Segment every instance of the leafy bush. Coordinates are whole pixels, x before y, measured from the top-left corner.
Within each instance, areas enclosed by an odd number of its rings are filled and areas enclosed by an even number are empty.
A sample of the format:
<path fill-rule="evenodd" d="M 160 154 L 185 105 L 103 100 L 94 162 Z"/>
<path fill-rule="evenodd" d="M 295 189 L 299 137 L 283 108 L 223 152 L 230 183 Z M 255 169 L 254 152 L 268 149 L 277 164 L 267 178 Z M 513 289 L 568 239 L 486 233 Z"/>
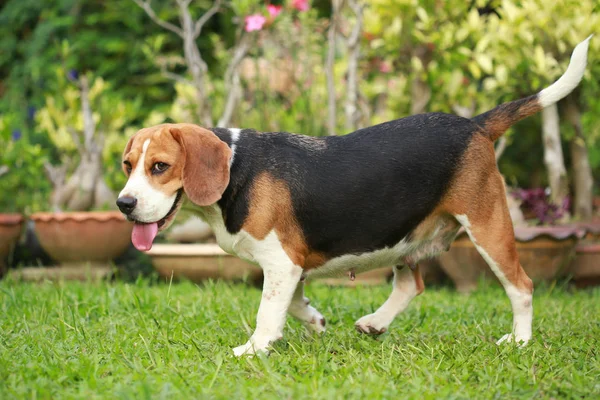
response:
<path fill-rule="evenodd" d="M 48 158 L 47 148 L 42 145 L 31 140 L 27 134 L 12 125 L 9 117 L 0 117 L 0 168 L 3 166 L 7 172 L 0 176 L 0 212 L 15 212 L 28 213 L 46 209 L 51 187 L 43 175 L 43 164 Z"/>

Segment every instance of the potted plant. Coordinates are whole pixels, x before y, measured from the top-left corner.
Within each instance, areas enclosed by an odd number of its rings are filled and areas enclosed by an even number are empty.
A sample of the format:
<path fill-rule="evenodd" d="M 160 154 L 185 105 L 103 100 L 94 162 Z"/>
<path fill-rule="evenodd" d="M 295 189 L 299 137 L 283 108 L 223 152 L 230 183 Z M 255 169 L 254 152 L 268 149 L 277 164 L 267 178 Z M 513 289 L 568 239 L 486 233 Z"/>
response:
<path fill-rule="evenodd" d="M 40 128 L 46 131 L 62 155 L 58 166 L 47 161 L 44 166 L 48 177 L 53 187 L 50 203 L 51 212 L 35 212 L 30 217 L 35 225 L 34 229 L 42 248 L 60 265 L 59 269 L 49 270 L 23 269 L 24 277 L 39 277 L 45 274 L 85 278 L 90 272 L 95 276 L 104 276 L 111 271 L 110 261 L 125 251 L 130 245 L 132 225 L 120 212 L 114 210 L 116 197 L 107 184 L 104 161 L 107 141 L 120 152 L 122 144 L 117 135 L 127 120 L 126 115 L 129 109 L 114 105 L 119 103 L 105 93 L 106 85 L 100 77 L 92 81 L 87 75 L 79 76 L 74 70 L 66 74 L 69 81 L 60 100 L 53 96 L 47 98 L 45 107 L 38 112 L 37 121 Z M 59 70 L 58 81 L 65 81 L 65 75 Z"/>
<path fill-rule="evenodd" d="M 24 219 L 21 214 L 0 214 L 0 278 L 3 277 L 7 270 L 7 266 L 5 260 L 12 251 L 21 233 Z"/>
<path fill-rule="evenodd" d="M 570 267 L 570 273 L 576 286 L 581 287 L 595 286 L 600 285 L 600 218 L 596 218 L 591 221 L 578 223 L 577 225 L 586 231 L 585 237 L 579 241 L 575 249 L 576 256 Z"/>
<path fill-rule="evenodd" d="M 0 279 L 6 272 L 6 265 L 5 260 L 10 253 L 16 242 L 21 232 L 23 220 L 22 214 L 4 214 L 3 212 L 0 216 Z M 0 166 L 0 177 L 9 171 L 7 166 Z"/>
<path fill-rule="evenodd" d="M 49 191 L 49 185 L 43 180 L 30 179 L 42 169 L 46 155 L 44 147 L 37 143 L 32 143 L 27 131 L 17 128 L 22 122 L 12 114 L 5 114 L 0 116 L 0 168 L 0 195 L 0 277 L 6 273 L 9 266 L 20 257 L 14 251 L 20 243 L 19 239 L 26 220 L 25 216 L 31 210 L 37 209 L 45 202 L 44 198 Z M 27 111 L 27 115 L 31 116 L 36 112 L 31 106 Z"/>

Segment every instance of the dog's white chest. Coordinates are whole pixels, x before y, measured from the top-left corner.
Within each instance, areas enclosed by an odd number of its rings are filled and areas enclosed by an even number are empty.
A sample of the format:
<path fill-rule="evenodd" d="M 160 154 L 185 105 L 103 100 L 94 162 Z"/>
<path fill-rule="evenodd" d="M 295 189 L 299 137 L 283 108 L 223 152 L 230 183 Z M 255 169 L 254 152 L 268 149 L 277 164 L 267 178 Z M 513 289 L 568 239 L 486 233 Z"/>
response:
<path fill-rule="evenodd" d="M 235 255 L 249 262 L 256 262 L 253 253 L 254 253 L 257 240 L 243 230 L 239 231 L 238 233 L 232 234 L 227 231 L 222 215 L 222 213 L 218 206 L 214 205 L 209 207 L 193 208 L 205 222 L 209 224 L 215 235 L 216 240 L 219 246 L 226 252 L 230 254 Z"/>

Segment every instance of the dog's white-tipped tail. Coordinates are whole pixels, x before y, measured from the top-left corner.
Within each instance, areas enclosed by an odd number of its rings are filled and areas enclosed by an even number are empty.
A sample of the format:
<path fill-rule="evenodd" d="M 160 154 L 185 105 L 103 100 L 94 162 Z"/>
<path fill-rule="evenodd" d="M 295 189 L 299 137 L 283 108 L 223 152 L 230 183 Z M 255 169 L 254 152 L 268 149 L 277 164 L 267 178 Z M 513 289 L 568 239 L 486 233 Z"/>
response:
<path fill-rule="evenodd" d="M 565 73 L 553 84 L 534 95 L 517 100 L 501 104 L 493 109 L 488 111 L 473 118 L 472 120 L 481 126 L 491 140 L 494 141 L 504 134 L 507 129 L 515 123 L 540 111 L 544 108 L 555 103 L 568 95 L 580 82 L 582 78 L 586 67 L 588 46 L 592 35 L 589 37 L 577 45 L 572 54 L 569 65 Z"/>
<path fill-rule="evenodd" d="M 586 67 L 589 42 L 593 35 L 591 35 L 576 46 L 573 52 L 567 69 L 563 75 L 554 83 L 550 86 L 542 90 L 538 95 L 538 101 L 542 107 L 546 107 L 555 103 L 565 97 L 575 89 L 582 79 Z"/>

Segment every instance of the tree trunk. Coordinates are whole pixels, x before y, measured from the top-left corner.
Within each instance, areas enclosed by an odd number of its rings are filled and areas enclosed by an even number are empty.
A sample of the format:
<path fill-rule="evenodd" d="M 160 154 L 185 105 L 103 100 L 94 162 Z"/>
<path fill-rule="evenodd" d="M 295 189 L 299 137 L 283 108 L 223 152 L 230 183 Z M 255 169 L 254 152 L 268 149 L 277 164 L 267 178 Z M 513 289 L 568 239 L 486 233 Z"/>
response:
<path fill-rule="evenodd" d="M 103 176 L 101 174 L 96 181 L 96 186 L 94 192 L 95 193 L 93 206 L 97 209 L 114 209 L 116 202 L 116 196 L 108 186 Z"/>
<path fill-rule="evenodd" d="M 185 61 L 192 78 L 196 92 L 197 112 L 199 120 L 204 126 L 209 127 L 213 126 L 212 112 L 207 98 L 207 94 L 205 76 L 208 70 L 207 66 L 200 54 L 196 42 L 195 29 L 195 25 L 186 3 L 179 3 L 180 11 L 180 19 L 183 32 L 184 52 Z"/>
<path fill-rule="evenodd" d="M 411 90 L 411 115 L 420 114 L 424 112 L 429 101 L 431 97 L 431 90 L 425 81 L 421 78 L 417 76 L 413 79 Z"/>
<path fill-rule="evenodd" d="M 571 159 L 573 171 L 574 197 L 574 213 L 576 218 L 580 220 L 591 219 L 593 211 L 593 178 L 590 164 L 588 151 L 583 133 L 583 129 L 581 121 L 581 113 L 577 104 L 572 96 L 568 96 L 565 102 L 565 116 L 574 129 L 575 135 L 570 143 Z"/>
<path fill-rule="evenodd" d="M 411 115 L 419 114 L 425 112 L 428 103 L 431 97 L 431 90 L 426 81 L 421 76 L 420 72 L 415 71 L 411 89 Z M 422 46 L 415 49 L 415 55 L 420 59 L 423 66 L 426 70 L 430 55 L 426 47 Z"/>
<path fill-rule="evenodd" d="M 543 125 L 542 126 L 544 151 L 544 161 L 547 169 L 549 182 L 551 193 L 550 197 L 553 204 L 562 205 L 568 194 L 568 181 L 560 139 L 560 133 L 558 109 L 556 103 L 543 109 L 542 114 Z"/>
<path fill-rule="evenodd" d="M 357 0 L 349 0 L 348 4 L 352 9 L 356 17 L 356 22 L 347 40 L 348 54 L 347 81 L 347 93 L 345 106 L 346 120 L 346 126 L 349 132 L 357 129 L 359 121 L 361 117 L 361 112 L 358 106 L 359 91 L 358 86 L 358 63 L 360 56 L 360 34 L 362 30 L 363 20 L 363 6 L 359 4 Z"/>
<path fill-rule="evenodd" d="M 231 60 L 228 65 L 225 75 L 225 86 L 227 95 L 223 112 L 217 123 L 217 127 L 228 127 L 232 118 L 235 109 L 239 101 L 243 94 L 240 78 L 239 67 L 242 61 L 246 55 L 249 49 L 249 39 L 247 35 L 243 35 L 237 44 L 233 52 Z"/>
<path fill-rule="evenodd" d="M 96 182 L 102 166 L 97 162 L 91 159 L 90 155 L 82 155 L 82 158 L 76 170 L 67 182 L 67 186 L 74 189 L 66 204 L 67 209 L 75 211 L 84 211 L 89 210 L 93 207 L 94 201 L 94 191 L 96 186 Z"/>
<path fill-rule="evenodd" d="M 329 29 L 327 34 L 328 42 L 328 47 L 325 71 L 326 72 L 328 96 L 328 135 L 332 136 L 336 136 L 336 97 L 334 77 L 335 53 L 336 49 L 335 47 L 336 41 L 337 25 L 339 17 L 340 4 L 340 0 L 332 0 L 332 12 Z"/>

